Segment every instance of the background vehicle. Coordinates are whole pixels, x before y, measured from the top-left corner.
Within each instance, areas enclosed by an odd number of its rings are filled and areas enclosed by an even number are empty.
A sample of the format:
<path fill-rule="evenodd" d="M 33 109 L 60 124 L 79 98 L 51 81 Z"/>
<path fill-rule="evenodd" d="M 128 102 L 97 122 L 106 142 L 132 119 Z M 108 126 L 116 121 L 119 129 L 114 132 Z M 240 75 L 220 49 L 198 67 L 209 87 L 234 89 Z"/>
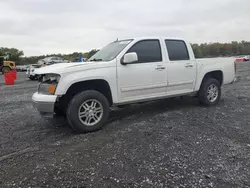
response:
<path fill-rule="evenodd" d="M 38 77 L 38 75 L 34 73 L 35 69 L 40 68 L 44 66 L 48 66 L 53 64 L 62 63 L 67 63 L 71 61 L 69 61 L 59 57 L 49 57 L 44 59 L 39 60 L 37 64 L 33 64 L 31 65 L 27 68 L 27 72 L 26 73 L 31 80 L 36 80 Z"/>
<path fill-rule="evenodd" d="M 235 63 L 231 58 L 203 59 L 201 60 L 195 59 L 191 45 L 187 42 L 181 39 L 173 39 L 158 37 L 148 37 L 117 41 L 108 45 L 91 57 L 87 63 L 70 64 L 64 63 L 42 68 L 36 70 L 36 74 L 42 75 L 38 90 L 32 97 L 34 104 L 40 113 L 45 116 L 62 113 L 66 114 L 68 121 L 72 128 L 80 132 L 88 132 L 95 131 L 101 128 L 109 116 L 110 106 L 120 106 L 128 104 L 178 96 L 191 95 L 197 96 L 201 104 L 209 106 L 217 104 L 220 99 L 222 85 L 234 82 L 235 78 Z"/>
<path fill-rule="evenodd" d="M 0 56 L 0 71 L 2 74 L 7 73 L 12 70 L 16 68 L 16 63 L 12 61 L 10 61 L 4 60 L 8 57 L 6 56 Z"/>
<path fill-rule="evenodd" d="M 17 67 L 16 65 L 16 69 L 18 72 L 22 72 L 27 71 L 27 70 L 29 66 L 30 65 L 18 65 Z"/>
<path fill-rule="evenodd" d="M 244 58 L 244 61 L 249 61 L 250 60 L 250 56 L 244 56 L 243 60 Z"/>
<path fill-rule="evenodd" d="M 38 64 L 44 64 L 49 65 L 57 63 L 67 63 L 71 62 L 60 57 L 48 57 L 43 59 L 42 59 L 38 61 Z"/>
<path fill-rule="evenodd" d="M 38 77 L 39 76 L 34 73 L 35 69 L 39 68 L 42 66 L 37 64 L 33 64 L 31 65 L 27 68 L 27 70 L 26 74 L 30 80 L 36 80 Z"/>

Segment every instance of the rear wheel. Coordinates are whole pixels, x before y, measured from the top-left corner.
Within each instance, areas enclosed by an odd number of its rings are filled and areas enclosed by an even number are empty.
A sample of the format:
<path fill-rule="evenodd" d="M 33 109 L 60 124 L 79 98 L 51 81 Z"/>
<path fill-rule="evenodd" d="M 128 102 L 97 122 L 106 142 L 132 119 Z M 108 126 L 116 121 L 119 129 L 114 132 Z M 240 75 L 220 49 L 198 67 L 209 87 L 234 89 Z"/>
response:
<path fill-rule="evenodd" d="M 2 74 L 7 73 L 11 70 L 10 67 L 2 67 Z"/>
<path fill-rule="evenodd" d="M 214 79 L 215 78 L 211 78 L 207 77 L 209 78 L 205 78 L 202 84 L 198 94 L 198 97 L 201 104 L 208 106 L 214 105 L 218 103 L 220 99 L 221 95 L 221 86 L 218 80 Z"/>
<path fill-rule="evenodd" d="M 68 106 L 67 113 L 67 117 L 68 121 L 72 128 L 79 132 L 91 132 L 96 131 L 102 128 L 102 127 L 106 121 L 109 115 L 110 108 L 109 107 L 109 103 L 107 99 L 104 95 L 97 91 L 91 90 L 87 91 L 84 91 L 80 93 L 73 97 Z"/>

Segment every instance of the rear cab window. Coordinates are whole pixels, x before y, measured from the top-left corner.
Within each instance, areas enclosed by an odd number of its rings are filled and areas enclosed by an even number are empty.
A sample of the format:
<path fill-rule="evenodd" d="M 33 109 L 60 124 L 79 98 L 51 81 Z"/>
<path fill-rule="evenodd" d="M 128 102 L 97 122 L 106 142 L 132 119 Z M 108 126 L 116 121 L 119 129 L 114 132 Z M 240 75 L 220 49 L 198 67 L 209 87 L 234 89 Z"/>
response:
<path fill-rule="evenodd" d="M 133 52 L 137 53 L 138 59 L 139 60 L 135 63 L 144 63 L 157 62 L 161 62 L 162 60 L 162 56 L 160 42 L 158 39 L 151 39 L 149 40 L 142 40 L 134 44 L 127 52 L 128 53 Z"/>
<path fill-rule="evenodd" d="M 185 42 L 181 40 L 172 40 L 168 39 L 164 41 L 166 42 L 165 43 L 167 48 L 169 59 L 171 61 L 175 61 L 190 60 L 189 53 Z"/>

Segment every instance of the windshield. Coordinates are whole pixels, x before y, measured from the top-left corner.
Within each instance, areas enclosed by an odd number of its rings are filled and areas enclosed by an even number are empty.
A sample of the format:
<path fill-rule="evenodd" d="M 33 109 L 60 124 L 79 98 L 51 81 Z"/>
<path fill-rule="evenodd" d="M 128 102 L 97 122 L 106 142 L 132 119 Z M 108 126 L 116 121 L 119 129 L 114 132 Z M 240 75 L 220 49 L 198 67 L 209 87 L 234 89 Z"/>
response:
<path fill-rule="evenodd" d="M 88 61 L 109 61 L 113 59 L 132 41 L 133 40 L 123 40 L 121 41 L 116 41 L 112 43 L 109 44 L 103 48 L 91 57 Z"/>

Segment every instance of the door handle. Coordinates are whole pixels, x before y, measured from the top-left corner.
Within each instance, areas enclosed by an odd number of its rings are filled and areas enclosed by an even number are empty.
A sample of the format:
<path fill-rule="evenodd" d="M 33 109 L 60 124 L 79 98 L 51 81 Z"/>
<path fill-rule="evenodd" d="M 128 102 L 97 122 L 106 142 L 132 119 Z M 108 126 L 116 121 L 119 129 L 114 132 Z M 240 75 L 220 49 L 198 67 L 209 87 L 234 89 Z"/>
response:
<path fill-rule="evenodd" d="M 192 68 L 194 66 L 191 64 L 186 64 L 185 67 L 188 68 Z"/>
<path fill-rule="evenodd" d="M 159 70 L 163 70 L 167 68 L 163 67 L 157 67 L 154 69 Z"/>

